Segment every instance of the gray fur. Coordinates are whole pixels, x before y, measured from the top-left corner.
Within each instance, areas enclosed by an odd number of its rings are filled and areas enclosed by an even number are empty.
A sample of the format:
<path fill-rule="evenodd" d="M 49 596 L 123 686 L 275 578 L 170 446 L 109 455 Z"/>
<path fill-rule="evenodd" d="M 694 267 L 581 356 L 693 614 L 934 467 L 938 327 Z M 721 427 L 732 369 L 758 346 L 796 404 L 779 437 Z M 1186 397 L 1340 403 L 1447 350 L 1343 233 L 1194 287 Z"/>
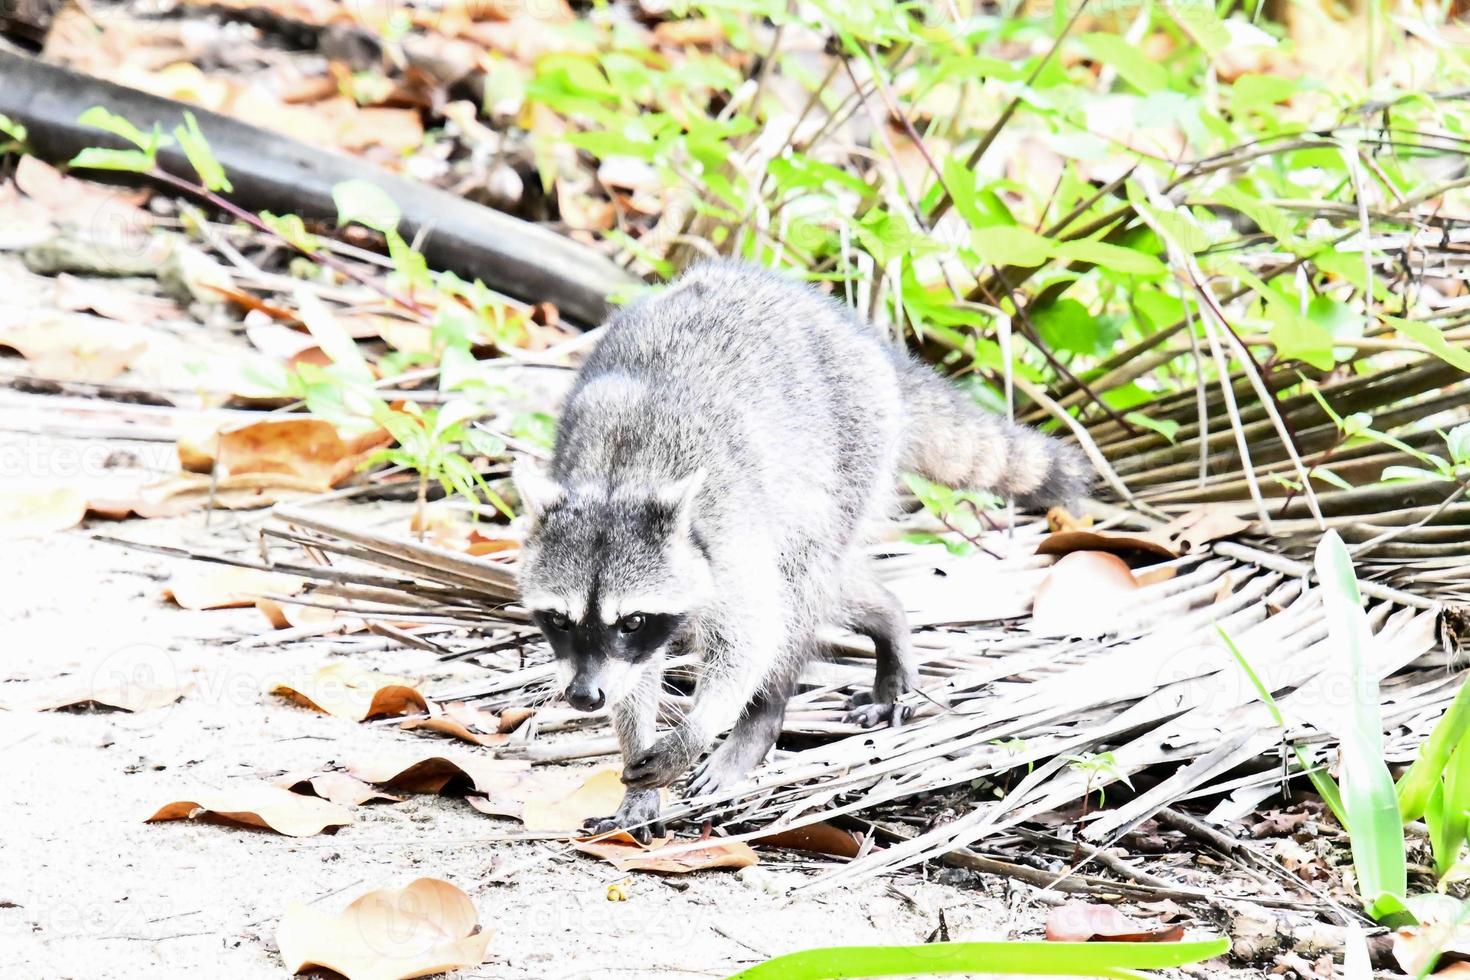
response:
<path fill-rule="evenodd" d="M 980 411 L 969 398 L 819 292 L 754 266 L 724 262 L 694 267 L 669 290 L 614 313 L 603 340 L 584 365 L 565 408 L 549 475 L 518 468 L 517 481 L 533 518 L 520 569 L 521 592 L 555 648 L 564 681 L 584 707 L 607 699 L 621 741 L 629 800 L 613 819 L 647 818 L 647 792 L 676 781 L 723 732 L 737 729 L 702 768 L 695 786 L 711 793 L 743 778 L 774 744 L 784 706 L 804 665 L 818 652 L 818 626 L 838 621 L 874 638 L 878 653 L 873 703 L 888 706 L 917 679 L 903 609 L 865 566 L 862 547 L 893 510 L 898 473 L 910 468 L 942 483 L 1009 494 L 1028 504 L 1071 501 L 1085 493 L 1090 479 L 1086 463 L 1075 449 Z M 658 739 L 652 729 L 665 648 L 681 640 L 703 655 L 704 666 L 689 715 Z"/>

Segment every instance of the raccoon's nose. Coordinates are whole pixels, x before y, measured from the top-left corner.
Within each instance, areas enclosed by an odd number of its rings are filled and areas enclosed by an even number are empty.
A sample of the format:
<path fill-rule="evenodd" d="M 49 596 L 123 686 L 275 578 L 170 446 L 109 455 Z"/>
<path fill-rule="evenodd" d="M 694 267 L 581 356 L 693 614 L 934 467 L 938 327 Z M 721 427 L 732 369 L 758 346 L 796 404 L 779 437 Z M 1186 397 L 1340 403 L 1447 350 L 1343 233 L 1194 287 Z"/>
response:
<path fill-rule="evenodd" d="M 566 696 L 569 703 L 576 709 L 582 711 L 594 711 L 599 709 L 605 704 L 605 694 L 599 687 L 574 685 L 567 689 Z"/>

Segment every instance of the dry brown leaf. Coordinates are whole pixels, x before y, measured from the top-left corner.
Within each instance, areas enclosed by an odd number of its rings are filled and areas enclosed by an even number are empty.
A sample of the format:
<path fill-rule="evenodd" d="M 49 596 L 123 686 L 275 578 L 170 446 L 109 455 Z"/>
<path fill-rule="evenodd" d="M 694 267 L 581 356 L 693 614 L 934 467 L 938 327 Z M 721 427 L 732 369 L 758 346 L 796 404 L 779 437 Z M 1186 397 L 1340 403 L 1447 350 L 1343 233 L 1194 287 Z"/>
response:
<path fill-rule="evenodd" d="M 381 429 L 345 439 L 333 424 L 322 419 L 300 417 L 270 419 L 211 434 L 198 439 L 180 438 L 177 448 L 181 466 L 188 471 L 206 473 L 216 468 L 220 477 L 254 474 L 284 477 L 282 485 L 295 489 L 328 490 L 351 476 L 372 451 L 390 441 L 391 437 Z"/>
<path fill-rule="evenodd" d="M 1178 924 L 1161 929 L 1152 929 L 1129 918 L 1112 906 L 1077 902 L 1070 902 L 1054 908 L 1048 913 L 1046 924 L 1046 940 L 1057 942 L 1078 942 L 1101 941 L 1142 943 L 1147 942 L 1176 942 L 1184 936 L 1184 925 Z"/>
<path fill-rule="evenodd" d="M 88 510 L 100 516 L 121 520 L 131 515 L 145 518 L 158 518 L 178 516 L 196 509 L 213 505 L 214 509 L 237 510 L 257 509 L 312 496 L 320 491 L 298 479 L 281 474 L 244 474 L 213 479 L 207 474 L 181 473 L 165 479 L 140 486 L 131 495 L 120 497 L 95 497 L 88 502 Z"/>
<path fill-rule="evenodd" d="M 362 760 L 349 763 L 346 768 L 354 777 L 394 792 L 438 794 L 472 789 L 495 798 L 504 798 L 518 788 L 532 768 L 527 761 L 454 756 L 443 754 L 422 754 L 422 755 Z"/>
<path fill-rule="evenodd" d="M 508 708 L 502 711 L 499 716 L 499 731 L 503 733 L 513 732 L 528 720 L 536 714 L 535 709 L 522 707 L 518 708 Z"/>
<path fill-rule="evenodd" d="M 343 806 L 355 806 L 373 802 L 402 802 L 404 798 L 385 793 L 345 772 L 326 772 L 313 774 L 289 774 L 276 781 L 276 785 L 299 794 L 313 795 Z"/>
<path fill-rule="evenodd" d="M 863 842 L 862 835 L 823 822 L 778 832 L 757 838 L 755 843 L 763 846 L 781 848 L 846 858 L 855 858 L 860 852 Z"/>
<path fill-rule="evenodd" d="M 274 629 L 299 628 L 320 628 L 329 626 L 338 620 L 338 611 L 324 607 L 293 602 L 282 602 L 266 598 L 259 598 L 254 603 Z"/>
<path fill-rule="evenodd" d="M 501 745 L 509 741 L 509 735 L 501 733 L 499 719 L 493 714 L 475 708 L 462 702 L 452 702 L 442 705 L 443 713 L 426 718 L 410 718 L 401 723 L 400 728 L 404 730 L 422 729 L 457 738 L 463 741 L 487 747 Z"/>
<path fill-rule="evenodd" d="M 615 812 L 622 800 L 624 792 L 620 768 L 606 767 L 597 770 L 572 792 L 560 795 L 540 792 L 530 780 L 523 787 L 522 799 L 524 803 L 521 819 L 527 830 L 579 832 L 587 819 L 606 816 Z M 661 796 L 666 796 L 666 791 L 661 791 Z"/>
<path fill-rule="evenodd" d="M 522 801 L 511 796 L 502 796 L 484 797 L 471 795 L 466 797 L 466 801 L 474 808 L 487 815 L 519 820 L 523 817 L 524 805 Z"/>
<path fill-rule="evenodd" d="M 53 301 L 58 308 L 70 311 L 92 311 L 105 318 L 129 323 L 146 324 L 161 320 L 178 318 L 182 315 L 178 305 L 171 300 L 129 289 L 106 285 L 97 281 L 79 278 L 67 273 L 56 275 Z"/>
<path fill-rule="evenodd" d="M 283 961 L 293 976 L 315 966 L 332 970 L 351 980 L 405 980 L 483 964 L 493 931 L 481 931 L 474 905 L 462 890 L 440 879 L 421 878 L 400 889 L 380 889 L 360 896 L 338 914 L 300 904 L 294 905 L 282 916 L 276 939 Z"/>
<path fill-rule="evenodd" d="M 154 224 L 154 217 L 140 207 L 152 194 L 146 189 L 126 189 L 79 179 L 64 174 L 35 156 L 25 154 L 17 161 L 14 176 L 15 183 L 27 197 L 47 208 L 54 220 L 63 223 L 96 228 L 130 229 L 136 232 L 144 232 Z"/>
<path fill-rule="evenodd" d="M 338 662 L 322 668 L 315 672 L 274 683 L 269 688 L 270 693 L 280 694 L 333 716 L 359 721 L 369 718 L 405 714 L 413 710 L 427 711 L 427 703 L 408 678 L 368 671 L 349 663 Z"/>
<path fill-rule="evenodd" d="M 1129 535 L 1112 532 L 1098 532 L 1087 530 L 1071 530 L 1049 534 L 1038 544 L 1035 554 L 1061 556 L 1080 551 L 1103 552 L 1122 555 L 1139 554 L 1167 559 L 1177 557 L 1171 548 L 1145 535 Z"/>
<path fill-rule="evenodd" d="M 1254 522 L 1240 517 L 1230 507 L 1214 504 L 1205 504 L 1194 508 L 1164 525 L 1149 532 L 1148 537 L 1166 545 L 1180 555 L 1197 552 L 1205 545 L 1216 540 L 1237 535 L 1251 528 Z"/>
<path fill-rule="evenodd" d="M 294 595 L 304 587 L 304 581 L 298 577 L 256 569 L 210 563 L 192 563 L 171 577 L 162 595 L 186 610 L 206 610 L 254 606 L 259 597 L 266 594 Z"/>
<path fill-rule="evenodd" d="M 174 704 L 193 688 L 192 683 L 151 683 L 151 678 L 140 676 L 122 683 L 108 684 L 97 683 L 72 685 L 62 691 L 33 699 L 23 704 L 12 706 L 23 710 L 46 711 L 100 707 L 132 712 L 146 711 Z"/>
<path fill-rule="evenodd" d="M 81 493 L 70 487 L 33 487 L 11 486 L 0 489 L 0 541 L 40 536 L 74 527 L 81 522 L 87 511 L 87 501 Z"/>
<path fill-rule="evenodd" d="M 40 320 L 7 323 L 0 330 L 0 346 L 13 349 L 24 357 L 35 375 L 51 380 L 99 383 L 114 380 L 148 349 L 148 335 L 139 327 L 128 328 L 113 321 L 84 315 L 54 315 Z"/>
<path fill-rule="evenodd" d="M 277 786 L 261 785 L 238 790 L 222 791 L 207 790 L 164 806 L 144 821 L 149 823 L 188 819 L 204 819 L 272 830 L 288 836 L 305 837 L 350 824 L 353 818 L 345 808 L 326 800 L 297 794 Z"/>
<path fill-rule="evenodd" d="M 1063 556 L 1051 569 L 1037 591 L 1028 628 L 1042 636 L 1090 636 L 1105 633 L 1132 604 L 1134 594 L 1140 587 L 1129 567 L 1121 558 L 1107 552 L 1077 551 Z"/>
<path fill-rule="evenodd" d="M 636 870 L 675 874 L 723 868 L 737 869 L 759 864 L 759 858 L 755 851 L 744 842 L 709 839 L 701 841 L 678 841 L 671 836 L 656 839 L 647 845 L 640 844 L 625 832 L 620 831 L 595 840 L 575 840 L 572 845 L 575 849 L 611 863 L 621 872 Z"/>
<path fill-rule="evenodd" d="M 243 290 L 217 283 L 205 283 L 206 289 L 250 311 L 257 311 L 284 324 L 300 324 L 300 319 L 296 312 L 285 308 L 273 305 Z M 300 335 L 310 340 L 309 335 Z"/>
<path fill-rule="evenodd" d="M 1231 508 L 1206 504 L 1195 508 L 1156 529 L 1136 534 L 1090 530 L 1078 525 L 1064 510 L 1057 508 L 1048 517 L 1061 528 L 1042 540 L 1036 550 L 1036 554 L 1061 556 L 1076 551 L 1101 551 L 1137 558 L 1151 556 L 1174 558 L 1197 551 L 1212 541 L 1238 534 L 1252 526 L 1252 522 L 1236 516 Z"/>
<path fill-rule="evenodd" d="M 1433 968 L 1436 976 L 1450 972 L 1451 968 L 1470 959 L 1470 922 L 1462 921 L 1464 910 L 1460 899 L 1445 894 L 1425 894 L 1410 897 L 1407 904 L 1419 923 L 1398 929 L 1394 936 L 1392 951 L 1395 959 L 1403 971 L 1411 976 L 1418 976 Z"/>

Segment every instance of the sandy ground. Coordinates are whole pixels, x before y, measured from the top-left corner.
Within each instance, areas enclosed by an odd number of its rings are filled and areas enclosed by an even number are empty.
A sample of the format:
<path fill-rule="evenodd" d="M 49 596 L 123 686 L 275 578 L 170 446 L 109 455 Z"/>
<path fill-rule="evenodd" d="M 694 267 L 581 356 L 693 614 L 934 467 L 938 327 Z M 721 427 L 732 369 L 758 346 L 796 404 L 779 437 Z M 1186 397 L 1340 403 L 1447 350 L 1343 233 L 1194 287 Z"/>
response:
<path fill-rule="evenodd" d="M 338 910 L 359 893 L 429 875 L 452 881 L 471 895 L 483 924 L 495 930 L 490 963 L 455 976 L 562 978 L 725 976 L 766 956 L 822 944 L 922 942 L 944 917 L 954 940 L 1036 935 L 1046 909 L 1012 894 L 1002 882 L 951 884 L 914 874 L 792 900 L 781 893 L 817 874 L 818 863 L 771 853 L 755 873 L 707 872 L 680 878 L 635 877 L 627 903 L 607 902 L 606 884 L 624 877 L 609 866 L 555 844 L 496 841 L 519 825 L 482 815 L 460 800 L 428 796 L 355 809 L 356 822 L 334 835 L 300 839 L 195 822 L 144 824 L 155 808 L 199 790 L 230 788 L 371 753 L 416 746 L 420 736 L 389 725 L 358 724 L 319 714 L 261 692 L 270 679 L 349 656 L 364 665 L 422 678 L 428 694 L 484 677 L 480 667 L 441 664 L 427 652 L 336 639 L 260 645 L 239 642 L 267 631 L 256 609 L 186 612 L 160 598 L 163 583 L 180 562 L 95 541 L 97 533 L 163 543 L 242 548 L 253 541 L 258 515 L 216 515 L 209 530 L 199 514 L 167 521 L 97 522 L 44 539 L 0 542 L 0 704 L 15 704 L 67 680 L 141 669 L 192 680 L 196 689 L 174 706 L 141 713 L 0 711 L 5 784 L 0 796 L 0 970 L 4 978 L 281 977 L 286 973 L 274 942 L 278 916 L 294 902 Z M 57 476 L 37 471 L 69 459 L 67 476 L 104 479 L 113 452 L 125 447 L 146 463 L 172 451 L 163 444 L 80 443 L 12 433 L 0 438 L 1 479 Z"/>

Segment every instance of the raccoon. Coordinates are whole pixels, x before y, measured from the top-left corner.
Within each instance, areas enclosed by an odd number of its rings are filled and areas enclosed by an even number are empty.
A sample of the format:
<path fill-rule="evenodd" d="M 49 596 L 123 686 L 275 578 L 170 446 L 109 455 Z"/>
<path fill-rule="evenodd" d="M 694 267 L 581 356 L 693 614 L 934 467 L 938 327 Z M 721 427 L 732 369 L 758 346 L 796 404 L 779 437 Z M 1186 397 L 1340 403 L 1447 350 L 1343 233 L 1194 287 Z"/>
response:
<path fill-rule="evenodd" d="M 588 831 L 633 830 L 643 841 L 660 832 L 658 788 L 678 781 L 723 732 L 730 733 L 696 770 L 688 787 L 692 796 L 719 792 L 742 780 L 772 749 L 803 666 L 819 652 L 818 629 L 836 623 L 872 638 L 877 656 L 873 691 L 851 705 L 853 719 L 868 726 L 884 721 L 917 677 L 904 609 L 868 568 L 862 547 L 895 508 L 899 473 L 910 470 L 947 485 L 999 492 L 1026 506 L 1071 502 L 1089 490 L 1092 471 L 1076 448 L 983 412 L 971 399 L 833 300 L 777 273 L 739 262 L 696 266 L 665 291 L 615 312 L 568 395 L 549 472 L 518 464 L 514 480 L 531 521 L 518 573 L 524 604 L 550 643 L 566 698 L 578 710 L 608 709 L 623 753 L 625 797 L 616 814 L 587 822 Z M 665 734 L 656 730 L 665 655 L 673 644 L 688 645 L 704 660 L 691 707 Z"/>

